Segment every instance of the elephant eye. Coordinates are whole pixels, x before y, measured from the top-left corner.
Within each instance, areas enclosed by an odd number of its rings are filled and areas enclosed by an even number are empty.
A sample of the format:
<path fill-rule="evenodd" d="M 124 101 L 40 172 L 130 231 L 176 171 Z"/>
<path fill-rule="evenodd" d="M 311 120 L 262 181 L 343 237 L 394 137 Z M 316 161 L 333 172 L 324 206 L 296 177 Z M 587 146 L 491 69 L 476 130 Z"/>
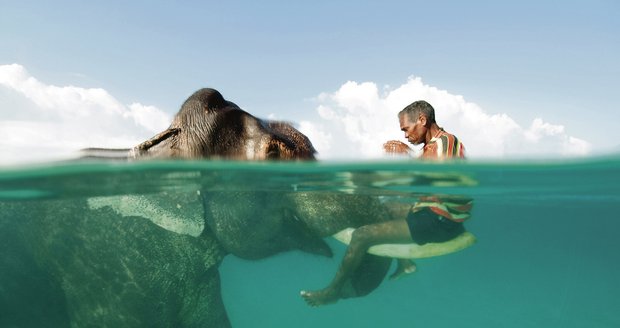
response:
<path fill-rule="evenodd" d="M 269 149 L 266 155 L 266 158 L 269 159 L 279 159 L 280 157 L 280 153 L 278 148 L 276 147 L 272 149 Z"/>
<path fill-rule="evenodd" d="M 281 159 L 281 150 L 282 144 L 276 140 L 272 140 L 269 144 L 269 145 L 266 152 L 266 159 Z"/>

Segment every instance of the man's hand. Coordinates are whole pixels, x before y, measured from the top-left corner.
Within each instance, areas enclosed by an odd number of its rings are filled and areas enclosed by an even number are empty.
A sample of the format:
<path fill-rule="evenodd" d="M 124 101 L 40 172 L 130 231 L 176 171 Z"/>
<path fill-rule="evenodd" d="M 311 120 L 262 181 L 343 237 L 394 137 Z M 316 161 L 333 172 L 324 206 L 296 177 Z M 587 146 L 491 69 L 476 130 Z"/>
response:
<path fill-rule="evenodd" d="M 384 151 L 388 154 L 400 154 L 398 155 L 408 154 L 411 150 L 409 146 L 404 143 L 400 141 L 395 140 L 391 140 L 384 143 Z"/>

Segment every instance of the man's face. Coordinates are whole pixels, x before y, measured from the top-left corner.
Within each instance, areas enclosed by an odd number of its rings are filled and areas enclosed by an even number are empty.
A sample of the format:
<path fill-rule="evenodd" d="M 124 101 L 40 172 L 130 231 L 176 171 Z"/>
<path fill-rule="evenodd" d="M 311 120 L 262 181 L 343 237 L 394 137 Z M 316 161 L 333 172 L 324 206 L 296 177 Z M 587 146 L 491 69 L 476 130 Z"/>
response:
<path fill-rule="evenodd" d="M 425 137 L 427 130 L 425 126 L 426 122 L 426 118 L 422 115 L 414 122 L 409 119 L 408 115 L 403 115 L 399 117 L 401 131 L 405 132 L 405 137 L 411 144 L 415 145 L 419 145 L 425 142 Z"/>

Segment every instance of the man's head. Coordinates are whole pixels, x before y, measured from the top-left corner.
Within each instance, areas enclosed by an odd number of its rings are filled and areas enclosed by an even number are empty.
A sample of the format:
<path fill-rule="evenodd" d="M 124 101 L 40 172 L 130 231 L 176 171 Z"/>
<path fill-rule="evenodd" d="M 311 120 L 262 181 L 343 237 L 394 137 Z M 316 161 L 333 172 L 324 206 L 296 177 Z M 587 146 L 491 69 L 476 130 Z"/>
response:
<path fill-rule="evenodd" d="M 412 103 L 400 111 L 398 115 L 401 129 L 410 143 L 417 145 L 425 143 L 425 137 L 428 130 L 435 121 L 435 115 L 434 108 L 427 102 L 423 100 L 419 100 Z"/>

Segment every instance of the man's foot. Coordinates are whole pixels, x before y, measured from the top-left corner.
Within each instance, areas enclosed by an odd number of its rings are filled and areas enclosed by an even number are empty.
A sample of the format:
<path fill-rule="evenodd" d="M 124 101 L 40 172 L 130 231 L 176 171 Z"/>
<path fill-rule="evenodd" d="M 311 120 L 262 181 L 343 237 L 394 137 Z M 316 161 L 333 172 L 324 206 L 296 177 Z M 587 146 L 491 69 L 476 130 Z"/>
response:
<path fill-rule="evenodd" d="M 402 260 L 402 259 L 397 261 L 397 267 L 393 274 L 391 275 L 389 279 L 391 280 L 395 280 L 405 275 L 414 273 L 415 272 L 417 268 L 414 262 L 409 260 Z"/>
<path fill-rule="evenodd" d="M 340 298 L 339 293 L 328 288 L 322 290 L 316 291 L 304 291 L 302 290 L 300 294 L 304 298 L 308 305 L 315 307 L 329 304 L 337 302 Z"/>

